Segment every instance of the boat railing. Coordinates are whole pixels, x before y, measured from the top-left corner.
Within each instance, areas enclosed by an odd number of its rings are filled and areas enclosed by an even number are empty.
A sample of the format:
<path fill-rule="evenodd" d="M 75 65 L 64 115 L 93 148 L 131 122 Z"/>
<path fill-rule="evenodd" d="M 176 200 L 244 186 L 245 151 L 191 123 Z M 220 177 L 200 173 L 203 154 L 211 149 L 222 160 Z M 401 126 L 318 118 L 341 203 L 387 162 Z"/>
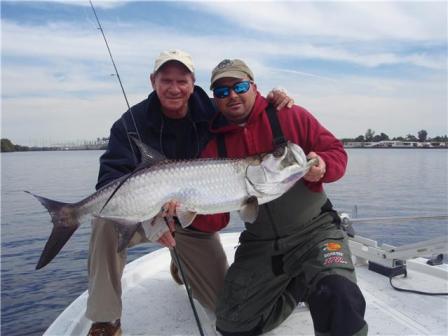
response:
<path fill-rule="evenodd" d="M 388 276 L 395 276 L 406 272 L 406 261 L 413 258 L 422 257 L 428 258 L 427 265 L 432 265 L 443 264 L 444 254 L 448 254 L 448 235 L 443 235 L 439 237 L 418 242 L 397 246 L 386 244 L 379 245 L 377 241 L 355 234 L 352 224 L 358 223 L 377 222 L 386 222 L 393 223 L 412 220 L 439 220 L 448 219 L 448 215 L 428 215 L 412 216 L 378 217 L 352 218 L 347 213 L 341 213 L 340 216 L 342 225 L 349 235 L 349 242 L 352 253 L 356 258 L 356 264 L 369 264 L 369 268 L 382 274 Z"/>

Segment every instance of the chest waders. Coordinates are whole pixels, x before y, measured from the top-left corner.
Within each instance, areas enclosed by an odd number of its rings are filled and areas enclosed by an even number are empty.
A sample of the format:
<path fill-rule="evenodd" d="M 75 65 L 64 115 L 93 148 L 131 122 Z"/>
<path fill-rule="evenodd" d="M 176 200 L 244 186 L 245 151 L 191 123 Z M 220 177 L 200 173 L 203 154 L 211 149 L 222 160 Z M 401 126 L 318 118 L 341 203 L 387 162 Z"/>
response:
<path fill-rule="evenodd" d="M 287 192 L 279 198 L 259 207 L 258 217 L 254 223 L 245 223 L 245 228 L 240 237 L 240 244 L 235 253 L 235 260 L 227 272 L 224 287 L 218 299 L 216 312 L 217 320 L 217 329 L 225 336 L 259 335 L 276 327 L 288 317 L 300 301 L 309 301 L 309 297 L 313 299 L 313 307 L 319 307 L 319 311 L 310 308 L 317 335 L 335 335 L 339 333 L 327 333 L 329 320 L 334 307 L 326 298 L 322 299 L 311 296 L 315 291 L 317 283 L 325 277 L 338 276 L 334 283 L 339 283 L 341 277 L 343 284 L 349 283 L 348 288 L 353 292 L 357 289 L 353 266 L 346 236 L 339 226 L 340 220 L 324 192 L 311 192 L 303 182 L 299 181 Z M 281 152 L 286 142 L 275 109 L 269 106 L 267 112 L 273 136 L 274 152 Z M 218 153 L 220 157 L 228 157 L 223 136 L 218 134 L 217 141 Z M 356 319 L 350 311 L 347 317 L 360 323 L 350 330 L 358 331 L 365 324 L 362 317 Z M 339 335 L 355 335 L 355 332 L 341 329 Z M 320 306 L 322 302 L 328 306 L 329 314 L 325 315 Z M 344 322 L 345 326 L 353 324 Z"/>
<path fill-rule="evenodd" d="M 308 189 L 301 180 L 288 191 L 279 198 L 266 204 L 260 205 L 257 220 L 253 223 L 245 223 L 245 230 L 240 239 L 242 241 L 273 241 L 273 251 L 281 252 L 281 245 L 285 245 L 284 238 L 293 235 L 309 231 L 313 229 L 313 219 L 327 211 L 332 211 L 332 206 L 325 192 L 314 192 Z M 287 142 L 284 137 L 278 118 L 276 110 L 270 104 L 266 111 L 270 124 L 273 138 L 274 152 L 282 152 Z M 219 157 L 227 157 L 227 153 L 223 136 L 220 134 L 217 139 L 218 151 Z"/>

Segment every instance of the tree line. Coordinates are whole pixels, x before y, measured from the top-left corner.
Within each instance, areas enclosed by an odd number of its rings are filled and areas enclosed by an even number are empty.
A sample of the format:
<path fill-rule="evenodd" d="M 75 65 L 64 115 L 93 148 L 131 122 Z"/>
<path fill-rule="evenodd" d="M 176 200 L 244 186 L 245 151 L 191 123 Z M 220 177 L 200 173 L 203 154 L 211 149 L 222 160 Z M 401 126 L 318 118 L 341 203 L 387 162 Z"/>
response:
<path fill-rule="evenodd" d="M 92 141 L 85 141 L 82 143 L 70 145 L 66 145 L 50 146 L 47 147 L 43 146 L 38 147 L 34 146 L 31 147 L 18 145 L 14 144 L 10 139 L 4 138 L 1 139 L 1 152 L 31 151 L 49 151 L 65 149 L 69 148 L 74 149 L 86 149 L 84 150 L 93 149 L 106 149 L 107 147 L 108 138 L 104 137 L 102 138 L 98 138 Z"/>
<path fill-rule="evenodd" d="M 25 146 L 16 145 L 12 143 L 9 139 L 3 138 L 1 140 L 1 152 L 8 152 L 21 151 L 25 151 L 29 150 L 29 148 Z"/>
<path fill-rule="evenodd" d="M 393 141 L 401 141 L 424 142 L 428 141 L 437 142 L 448 142 L 448 135 L 441 136 L 437 136 L 432 138 L 428 137 L 428 132 L 423 129 L 418 131 L 417 135 L 409 134 L 405 136 L 400 136 L 391 138 L 386 134 L 382 132 L 379 134 L 374 134 L 376 133 L 373 129 L 368 129 L 364 135 L 360 135 L 355 138 L 348 138 L 340 139 L 344 142 L 376 142 L 392 140 Z"/>
<path fill-rule="evenodd" d="M 12 143 L 10 139 L 5 138 L 1 138 L 1 148 L 0 152 L 6 152 L 27 151 L 49 151 L 57 149 L 56 147 L 32 147 L 17 145 Z"/>

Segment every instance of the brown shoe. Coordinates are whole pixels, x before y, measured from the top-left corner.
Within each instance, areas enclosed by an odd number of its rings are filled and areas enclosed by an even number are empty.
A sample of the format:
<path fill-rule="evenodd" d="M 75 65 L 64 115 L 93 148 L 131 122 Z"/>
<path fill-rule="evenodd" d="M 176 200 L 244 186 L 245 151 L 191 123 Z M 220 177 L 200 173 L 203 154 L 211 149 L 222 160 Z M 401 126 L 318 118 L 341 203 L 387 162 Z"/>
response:
<path fill-rule="evenodd" d="M 173 259 L 172 261 L 171 259 L 170 270 L 170 272 L 173 279 L 177 284 L 182 285 L 184 284 L 182 280 L 179 275 L 179 271 L 177 266 Z"/>
<path fill-rule="evenodd" d="M 119 319 L 114 322 L 96 322 L 92 323 L 92 325 L 87 335 L 88 336 L 121 336 L 122 334 L 120 319 Z"/>

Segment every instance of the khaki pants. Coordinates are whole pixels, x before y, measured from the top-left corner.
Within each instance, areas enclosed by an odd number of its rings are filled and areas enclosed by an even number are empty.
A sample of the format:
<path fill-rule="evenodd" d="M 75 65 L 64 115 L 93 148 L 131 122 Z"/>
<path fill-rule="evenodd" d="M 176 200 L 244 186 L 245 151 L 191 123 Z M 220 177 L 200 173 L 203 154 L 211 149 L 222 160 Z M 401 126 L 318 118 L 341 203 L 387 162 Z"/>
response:
<path fill-rule="evenodd" d="M 121 318 L 122 311 L 121 288 L 121 279 L 127 256 L 127 250 L 117 253 L 118 236 L 113 223 L 104 219 L 94 218 L 92 222 L 92 231 L 88 263 L 88 271 L 89 279 L 87 309 L 85 314 L 91 321 L 102 322 L 111 321 Z M 204 306 L 214 311 L 218 292 L 223 286 L 225 274 L 228 268 L 228 263 L 217 232 L 212 234 L 177 227 L 175 235 L 176 249 L 179 256 L 188 281 L 191 287 L 193 296 Z M 138 230 L 130 242 L 129 247 L 149 240 Z"/>

